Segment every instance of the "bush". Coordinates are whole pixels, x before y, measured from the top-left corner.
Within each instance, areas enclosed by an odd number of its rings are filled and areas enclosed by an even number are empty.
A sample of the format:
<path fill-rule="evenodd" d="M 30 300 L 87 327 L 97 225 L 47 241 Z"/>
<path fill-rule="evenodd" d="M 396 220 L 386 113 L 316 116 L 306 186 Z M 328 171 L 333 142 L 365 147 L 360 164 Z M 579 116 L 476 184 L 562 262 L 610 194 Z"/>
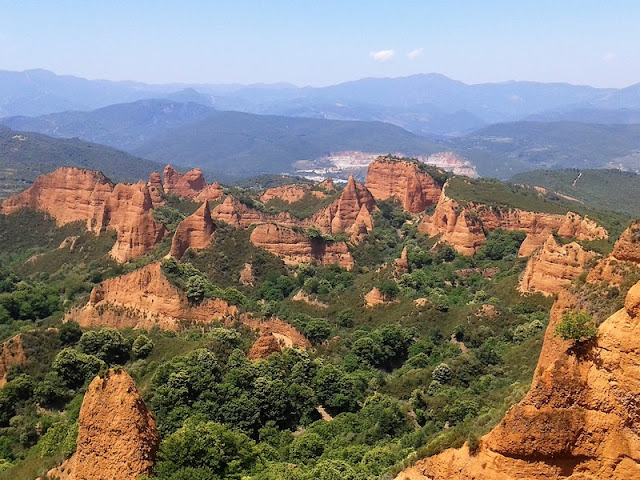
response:
<path fill-rule="evenodd" d="M 80 349 L 83 353 L 94 356 L 108 364 L 123 364 L 128 360 L 130 353 L 130 344 L 117 329 L 105 328 L 98 331 L 89 331 L 84 333 L 80 339 L 79 344 Z"/>
<path fill-rule="evenodd" d="M 452 371 L 450 367 L 445 363 L 441 363 L 436 367 L 432 373 L 432 379 L 442 384 L 446 384 L 450 382 L 452 378 Z"/>
<path fill-rule="evenodd" d="M 101 369 L 105 368 L 105 363 L 97 357 L 77 352 L 72 348 L 65 348 L 58 353 L 52 365 L 52 368 L 68 387 L 77 388 L 81 386 L 88 380 L 98 374 Z"/>
<path fill-rule="evenodd" d="M 587 341 L 593 338 L 597 335 L 597 331 L 593 317 L 585 311 L 578 311 L 577 312 L 567 313 L 563 314 L 561 322 L 557 325 L 555 334 L 565 340 L 580 343 Z"/>
<path fill-rule="evenodd" d="M 81 337 L 83 332 L 77 322 L 73 321 L 67 321 L 60 326 L 59 330 L 59 334 L 60 340 L 63 345 L 72 345 L 78 342 Z"/>
<path fill-rule="evenodd" d="M 133 355 L 137 358 L 146 358 L 151 352 L 154 346 L 153 341 L 145 335 L 139 335 L 134 341 L 132 347 L 132 351 Z"/>

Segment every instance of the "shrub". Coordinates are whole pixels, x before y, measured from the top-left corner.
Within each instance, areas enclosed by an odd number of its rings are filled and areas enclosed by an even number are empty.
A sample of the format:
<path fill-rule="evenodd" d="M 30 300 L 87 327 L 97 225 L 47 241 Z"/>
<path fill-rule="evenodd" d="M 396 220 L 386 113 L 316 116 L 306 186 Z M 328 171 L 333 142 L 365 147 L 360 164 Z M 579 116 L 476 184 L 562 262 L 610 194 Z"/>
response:
<path fill-rule="evenodd" d="M 445 363 L 441 363 L 436 367 L 432 373 L 432 379 L 442 384 L 446 384 L 450 382 L 452 378 L 452 371 L 450 367 Z"/>
<path fill-rule="evenodd" d="M 130 344 L 122 335 L 118 330 L 111 328 L 105 328 L 98 331 L 89 331 L 84 333 L 80 339 L 79 344 L 80 349 L 83 353 L 94 356 L 108 364 L 123 364 L 128 360 L 130 352 Z"/>
<path fill-rule="evenodd" d="M 139 335 L 134 341 L 132 347 L 132 351 L 133 355 L 137 358 L 146 358 L 151 352 L 154 346 L 153 341 L 145 335 Z"/>
<path fill-rule="evenodd" d="M 557 325 L 555 333 L 562 338 L 562 339 L 579 343 L 587 341 L 593 338 L 597 335 L 597 331 L 593 317 L 585 311 L 578 311 L 577 312 L 567 313 L 563 314 L 561 322 Z"/>
<path fill-rule="evenodd" d="M 82 331 L 80 327 L 77 322 L 73 321 L 68 321 L 63 323 L 59 329 L 59 334 L 60 340 L 63 345 L 70 345 L 74 344 L 78 342 L 82 335 Z"/>
<path fill-rule="evenodd" d="M 58 353 L 52 365 L 54 372 L 64 381 L 66 385 L 72 388 L 76 388 L 81 386 L 89 379 L 94 377 L 101 369 L 105 368 L 104 362 L 95 356 L 80 353 L 72 348 L 65 348 Z"/>

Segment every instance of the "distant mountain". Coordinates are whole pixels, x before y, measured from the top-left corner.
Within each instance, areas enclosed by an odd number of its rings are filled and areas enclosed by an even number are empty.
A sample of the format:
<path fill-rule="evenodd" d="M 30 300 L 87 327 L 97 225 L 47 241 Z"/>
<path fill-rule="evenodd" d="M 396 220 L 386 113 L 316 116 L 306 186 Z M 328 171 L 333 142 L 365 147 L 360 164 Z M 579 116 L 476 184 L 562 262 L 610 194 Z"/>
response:
<path fill-rule="evenodd" d="M 463 154 L 465 150 L 479 150 L 491 155 L 503 156 L 507 162 L 516 161 L 523 162 L 529 165 L 531 170 L 543 168 L 622 168 L 636 171 L 640 169 L 640 125 L 603 125 L 572 122 L 513 122 L 488 126 L 463 137 L 451 140 L 448 145 Z"/>
<path fill-rule="evenodd" d="M 147 178 L 152 171 L 161 169 L 165 166 L 101 145 L 90 143 L 76 139 L 57 139 L 36 133 L 15 131 L 0 125 L 0 197 L 4 198 L 29 186 L 38 175 L 52 171 L 61 166 L 72 166 L 100 170 L 113 180 L 133 182 Z"/>
<path fill-rule="evenodd" d="M 0 71 L 0 117 L 20 115 L 34 116 L 70 110 L 90 110 L 109 105 L 149 98 L 170 98 L 186 100 L 184 91 L 191 86 L 175 85 L 149 85 L 138 82 L 117 82 L 102 80 L 89 80 L 73 76 L 57 75 L 46 70 L 29 70 L 22 72 Z M 196 101 L 211 104 L 211 96 L 199 94 Z M 194 101 L 193 92 L 188 101 Z"/>
<path fill-rule="evenodd" d="M 128 151 L 138 148 L 150 139 L 170 129 L 195 122 L 209 116 L 215 109 L 196 103 L 180 103 L 176 101 L 154 99 L 156 100 L 142 100 L 131 103 L 113 105 L 88 112 L 76 111 L 49 114 L 37 117 L 27 117 L 23 116 L 0 119 L 1 123 L 13 129 L 37 132 L 56 137 L 67 138 L 77 137 L 87 141 L 99 143 Z"/>
<path fill-rule="evenodd" d="M 609 89 L 559 83 L 545 83 L 517 81 L 469 85 L 440 74 L 420 74 L 396 78 L 367 78 L 325 87 L 297 87 L 286 83 L 245 85 L 183 84 L 151 85 L 138 82 L 115 82 L 56 75 L 44 70 L 30 70 L 23 72 L 0 71 L 0 117 L 22 115 L 33 116 L 71 110 L 90 110 L 118 103 L 127 103 L 143 99 L 159 98 L 182 102 L 192 102 L 215 106 L 219 110 L 232 110 L 251 113 L 345 120 L 382 121 L 406 128 L 415 133 L 434 135 L 460 135 L 487 124 L 522 120 L 529 116 L 573 109 L 640 109 L 640 84 L 621 89 Z M 585 121 L 566 117 L 571 121 Z"/>
<path fill-rule="evenodd" d="M 528 116 L 525 121 L 561 122 L 574 122 L 598 124 L 640 124 L 640 109 L 632 109 L 624 108 L 616 109 L 590 108 L 585 107 L 581 108 L 573 108 L 565 110 L 545 112 Z"/>
<path fill-rule="evenodd" d="M 517 175 L 511 178 L 512 183 L 544 187 L 549 191 L 570 197 L 575 199 L 587 207 L 599 210 L 609 210 L 623 213 L 635 218 L 640 217 L 640 175 L 631 172 L 609 169 L 591 170 L 593 169 L 574 170 L 541 170 L 523 173 Z"/>
<path fill-rule="evenodd" d="M 132 151 L 138 155 L 161 162 L 169 162 L 189 166 L 198 166 L 216 173 L 220 176 L 245 177 L 268 173 L 291 172 L 291 164 L 299 160 L 312 159 L 334 152 L 349 150 L 386 153 L 401 152 L 408 155 L 426 155 L 442 150 L 440 145 L 393 125 L 377 122 L 344 121 L 246 114 L 239 112 L 224 112 L 216 111 L 203 120 L 181 127 L 172 129 L 146 142 Z"/>

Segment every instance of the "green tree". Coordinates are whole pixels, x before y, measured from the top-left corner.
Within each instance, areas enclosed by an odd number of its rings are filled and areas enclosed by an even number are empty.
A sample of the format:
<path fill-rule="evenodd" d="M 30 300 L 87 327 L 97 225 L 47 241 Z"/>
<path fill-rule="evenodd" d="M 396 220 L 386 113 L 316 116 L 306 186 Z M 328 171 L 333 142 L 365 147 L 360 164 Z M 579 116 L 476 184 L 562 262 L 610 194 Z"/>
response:
<path fill-rule="evenodd" d="M 452 378 L 452 371 L 450 367 L 445 363 L 441 363 L 433 370 L 432 375 L 433 380 L 437 381 L 441 384 L 446 384 L 450 382 Z"/>
<path fill-rule="evenodd" d="M 555 334 L 565 340 L 581 343 L 589 340 L 593 338 L 597 335 L 597 329 L 593 317 L 589 313 L 582 311 L 575 311 L 577 312 L 565 313 L 562 317 L 562 321 L 556 326 Z"/>
<path fill-rule="evenodd" d="M 59 352 L 53 362 L 52 367 L 53 371 L 63 380 L 66 385 L 72 388 L 77 388 L 81 386 L 88 380 L 94 377 L 101 369 L 105 368 L 105 362 L 94 356 L 81 353 L 72 348 L 65 348 Z"/>
<path fill-rule="evenodd" d="M 78 323 L 74 321 L 68 321 L 59 326 L 59 334 L 60 340 L 63 345 L 71 345 L 77 343 L 81 337 L 83 332 Z"/>
<path fill-rule="evenodd" d="M 128 360 L 130 353 L 130 345 L 126 338 L 117 330 L 112 328 L 104 328 L 98 331 L 89 331 L 84 333 L 80 339 L 79 344 L 80 349 L 83 353 L 94 356 L 108 364 L 123 364 Z"/>
<path fill-rule="evenodd" d="M 134 340 L 132 347 L 132 351 L 133 355 L 137 358 L 146 358 L 150 354 L 153 349 L 154 345 L 152 340 L 145 335 L 141 334 Z"/>

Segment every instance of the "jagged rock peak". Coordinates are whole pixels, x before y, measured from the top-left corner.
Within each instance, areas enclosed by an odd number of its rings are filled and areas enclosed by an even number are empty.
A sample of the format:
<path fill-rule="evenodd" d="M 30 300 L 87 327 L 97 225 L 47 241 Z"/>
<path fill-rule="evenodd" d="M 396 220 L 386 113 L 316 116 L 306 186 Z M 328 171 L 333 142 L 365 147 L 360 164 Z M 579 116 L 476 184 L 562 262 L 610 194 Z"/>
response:
<path fill-rule="evenodd" d="M 185 251 L 189 248 L 199 249 L 206 248 L 211 242 L 213 233 L 215 229 L 212 219 L 208 201 L 205 201 L 193 214 L 183 220 L 178 226 L 173 237 L 170 251 L 170 255 L 177 259 L 181 258 Z"/>
<path fill-rule="evenodd" d="M 180 197 L 193 198 L 197 196 L 207 185 L 202 172 L 198 167 L 183 174 L 177 172 L 171 165 L 167 165 L 164 169 L 163 173 L 164 185 L 164 193 L 176 195 Z"/>

